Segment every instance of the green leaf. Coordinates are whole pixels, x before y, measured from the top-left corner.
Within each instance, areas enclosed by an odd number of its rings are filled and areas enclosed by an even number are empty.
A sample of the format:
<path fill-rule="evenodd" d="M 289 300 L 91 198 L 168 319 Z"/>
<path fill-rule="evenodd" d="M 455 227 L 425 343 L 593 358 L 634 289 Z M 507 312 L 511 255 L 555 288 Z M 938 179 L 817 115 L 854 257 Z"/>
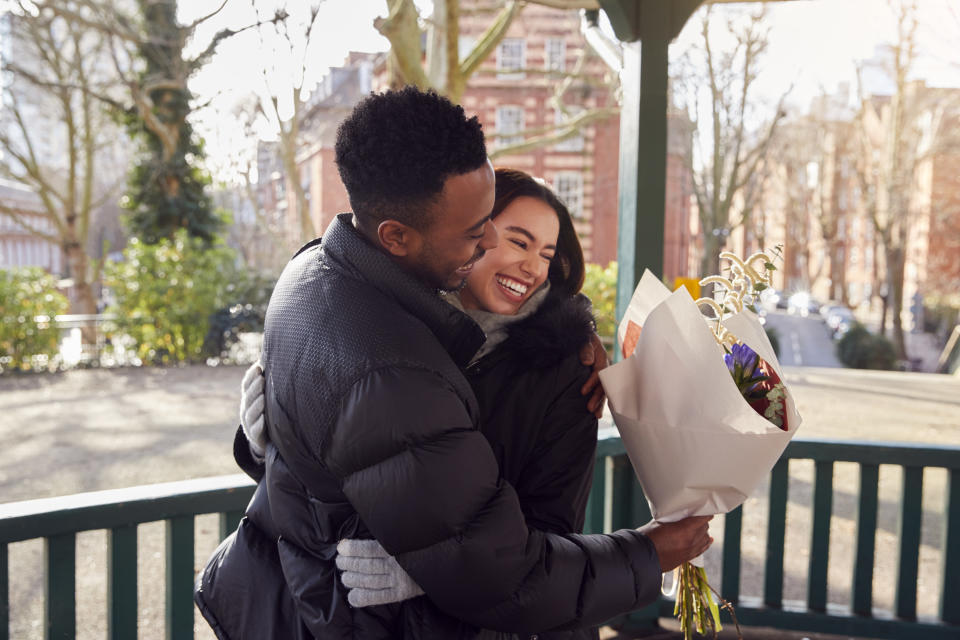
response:
<path fill-rule="evenodd" d="M 765 265 L 764 265 L 767 270 L 773 271 L 777 270 L 777 267 L 771 262 L 765 262 Z"/>

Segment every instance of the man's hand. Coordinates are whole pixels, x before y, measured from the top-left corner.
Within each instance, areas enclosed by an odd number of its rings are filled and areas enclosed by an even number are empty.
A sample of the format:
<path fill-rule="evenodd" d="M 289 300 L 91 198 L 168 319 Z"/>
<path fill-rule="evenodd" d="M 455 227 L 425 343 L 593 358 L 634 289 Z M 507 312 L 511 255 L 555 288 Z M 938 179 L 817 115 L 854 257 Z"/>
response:
<path fill-rule="evenodd" d="M 591 374 L 581 389 L 581 395 L 588 396 L 587 410 L 594 414 L 598 419 L 602 417 L 605 398 L 605 394 L 599 378 L 599 372 L 608 366 L 608 360 L 606 351 L 598 335 L 594 333 L 590 342 L 585 345 L 580 352 L 580 359 L 582 364 L 593 367 Z"/>
<path fill-rule="evenodd" d="M 713 516 L 694 516 L 672 523 L 658 523 L 653 521 L 637 529 L 649 538 L 656 549 L 659 559 L 662 572 L 667 572 L 705 552 L 713 542 L 713 538 L 709 536 L 708 525 Z"/>

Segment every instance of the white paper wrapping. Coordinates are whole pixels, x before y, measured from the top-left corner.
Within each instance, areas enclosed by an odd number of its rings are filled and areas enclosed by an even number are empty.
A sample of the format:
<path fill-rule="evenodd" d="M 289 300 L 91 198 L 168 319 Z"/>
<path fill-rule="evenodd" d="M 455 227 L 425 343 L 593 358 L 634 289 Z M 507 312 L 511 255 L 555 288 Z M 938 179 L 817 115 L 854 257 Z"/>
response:
<path fill-rule="evenodd" d="M 649 271 L 645 272 L 617 332 L 622 343 L 629 320 L 643 327 L 633 355 L 599 373 L 613 416 L 634 469 L 646 495 L 654 519 L 666 523 L 694 515 L 712 515 L 729 512 L 742 503 L 770 471 L 802 422 L 788 388 L 785 406 L 789 431 L 785 432 L 756 412 L 743 398 L 723 360 L 723 349 L 717 344 L 702 314 L 684 287 L 672 293 Z M 726 319 L 724 326 L 758 354 L 783 378 L 781 367 L 761 325 L 753 312 L 745 311 Z"/>

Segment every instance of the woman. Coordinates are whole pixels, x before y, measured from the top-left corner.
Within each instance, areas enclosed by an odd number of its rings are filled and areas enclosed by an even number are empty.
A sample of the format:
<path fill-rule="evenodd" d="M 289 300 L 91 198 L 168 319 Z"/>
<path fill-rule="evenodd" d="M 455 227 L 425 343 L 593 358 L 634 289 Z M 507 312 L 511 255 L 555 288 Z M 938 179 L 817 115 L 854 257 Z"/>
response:
<path fill-rule="evenodd" d="M 481 409 L 480 425 L 495 454 L 503 478 L 514 487 L 529 527 L 553 533 L 582 532 L 597 443 L 597 417 L 589 411 L 581 390 L 591 373 L 581 362 L 579 349 L 590 342 L 594 332 L 589 300 L 579 294 L 585 275 L 583 254 L 568 210 L 548 187 L 519 170 L 496 169 L 496 199 L 492 213 L 501 240 L 478 261 L 459 294 L 447 299 L 473 318 L 487 334 L 487 341 L 465 370 Z M 345 541 L 341 546 L 341 568 L 371 571 L 370 557 L 381 559 L 376 566 L 389 567 L 390 576 L 358 572 L 344 576 L 344 585 L 383 585 L 386 578 L 395 588 L 354 590 L 349 600 L 356 605 L 387 604 L 423 593 L 375 541 Z M 262 401 L 245 389 L 246 416 L 244 426 L 261 424 Z M 596 638 L 596 629 L 546 634 L 541 637 Z"/>

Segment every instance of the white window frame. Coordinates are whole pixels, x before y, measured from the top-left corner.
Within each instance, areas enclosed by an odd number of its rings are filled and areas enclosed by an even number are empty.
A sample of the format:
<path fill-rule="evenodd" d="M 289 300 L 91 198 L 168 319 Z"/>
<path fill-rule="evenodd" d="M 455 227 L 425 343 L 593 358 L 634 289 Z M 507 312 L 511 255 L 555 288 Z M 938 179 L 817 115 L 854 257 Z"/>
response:
<path fill-rule="evenodd" d="M 501 147 L 519 143 L 523 141 L 523 136 L 509 136 L 509 134 L 514 134 L 521 132 L 525 127 L 525 112 L 523 107 L 519 105 L 499 105 L 496 111 L 496 132 L 502 135 L 497 140 L 496 146 Z"/>
<path fill-rule="evenodd" d="M 583 132 L 581 131 L 574 136 L 558 142 L 554 145 L 554 150 L 561 152 L 580 152 L 584 150 L 584 141 Z M 567 109 L 569 116 L 564 114 L 559 108 L 555 109 L 554 124 L 559 126 L 561 123 L 578 115 L 583 111 L 583 107 L 567 105 Z"/>
<path fill-rule="evenodd" d="M 553 187 L 554 191 L 559 198 L 563 201 L 572 217 L 575 219 L 580 219 L 584 217 L 583 205 L 583 195 L 584 189 L 583 176 L 582 172 L 576 171 L 561 171 L 554 174 Z"/>
<path fill-rule="evenodd" d="M 497 47 L 497 62 L 498 78 L 503 79 L 523 79 L 526 74 L 522 71 L 526 66 L 526 41 L 522 38 L 504 38 Z M 515 52 L 510 50 L 511 47 L 518 47 L 519 51 Z"/>
<path fill-rule="evenodd" d="M 561 72 L 565 71 L 566 46 L 566 42 L 564 38 L 547 38 L 544 45 L 544 68 L 548 71 L 556 71 Z"/>

